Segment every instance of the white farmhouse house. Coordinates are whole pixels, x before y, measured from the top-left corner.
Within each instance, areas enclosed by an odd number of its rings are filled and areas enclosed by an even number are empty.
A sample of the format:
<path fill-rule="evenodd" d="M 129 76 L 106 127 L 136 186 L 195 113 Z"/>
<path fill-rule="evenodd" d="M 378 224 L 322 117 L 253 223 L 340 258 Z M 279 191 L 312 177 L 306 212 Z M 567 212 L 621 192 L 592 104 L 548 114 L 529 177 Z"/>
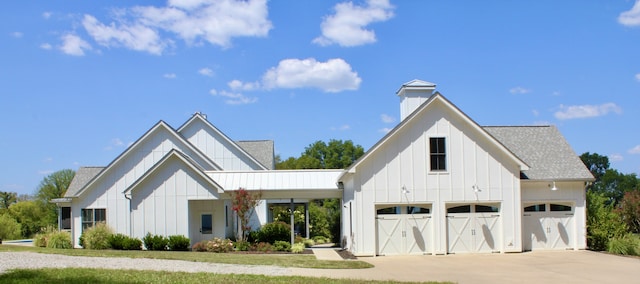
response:
<path fill-rule="evenodd" d="M 197 113 L 176 130 L 161 120 L 106 167 L 80 167 L 64 198 L 54 200 L 60 207 L 60 228 L 71 232 L 75 247 L 79 247 L 78 239 L 84 229 L 98 222 L 105 222 L 117 232 L 139 238 L 148 233 L 163 235 L 186 235 L 194 243 L 202 240 L 235 235 L 237 224 L 231 210 L 229 192 L 240 188 L 263 191 L 264 202 L 256 209 L 253 227 L 257 228 L 270 220 L 270 204 L 304 204 L 311 199 L 342 198 L 342 246 L 357 255 L 432 254 L 493 252 L 517 252 L 542 249 L 586 249 L 585 185 L 594 178 L 554 126 L 481 127 L 435 90 L 435 84 L 414 79 L 399 88 L 402 121 L 349 168 L 342 170 L 274 170 L 274 147 L 272 141 L 233 141 L 208 122 L 204 115 Z"/>

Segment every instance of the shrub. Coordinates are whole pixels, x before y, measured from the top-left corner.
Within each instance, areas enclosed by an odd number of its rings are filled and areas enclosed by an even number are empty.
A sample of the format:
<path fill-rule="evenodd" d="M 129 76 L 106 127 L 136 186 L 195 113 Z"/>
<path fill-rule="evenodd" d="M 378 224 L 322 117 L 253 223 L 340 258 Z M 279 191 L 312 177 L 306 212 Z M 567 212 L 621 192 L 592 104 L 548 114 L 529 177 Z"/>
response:
<path fill-rule="evenodd" d="M 128 238 L 125 238 L 122 245 L 122 249 L 125 250 L 141 250 L 142 248 L 142 241 L 139 239 L 130 237 L 126 237 Z"/>
<path fill-rule="evenodd" d="M 324 244 L 329 242 L 330 240 L 323 236 L 316 236 L 312 238 L 314 239 L 312 240 L 316 243 L 314 244 Z"/>
<path fill-rule="evenodd" d="M 127 237 L 126 235 L 122 234 L 114 234 L 109 237 L 109 244 L 112 249 L 118 250 L 122 250 L 124 241 Z"/>
<path fill-rule="evenodd" d="M 189 249 L 190 243 L 190 239 L 182 235 L 173 235 L 168 237 L 168 243 L 167 245 L 169 250 L 174 251 L 188 251 Z"/>
<path fill-rule="evenodd" d="M 21 237 L 21 226 L 9 213 L 0 214 L 0 240 L 4 239 L 5 240 L 11 240 L 16 239 Z"/>
<path fill-rule="evenodd" d="M 277 251 L 283 251 L 287 252 L 291 250 L 291 245 L 289 242 L 283 241 L 276 241 L 273 246 L 274 250 Z"/>
<path fill-rule="evenodd" d="M 61 231 L 56 231 L 58 232 L 50 233 L 49 235 L 46 246 L 47 248 L 64 249 L 71 249 L 72 245 L 71 236 L 69 232 Z"/>
<path fill-rule="evenodd" d="M 224 253 L 229 252 L 233 250 L 233 243 L 231 240 L 227 239 L 214 238 L 206 243 L 206 251 L 211 252 L 220 253 Z"/>
<path fill-rule="evenodd" d="M 84 230 L 81 237 L 83 247 L 86 249 L 106 249 L 110 248 L 109 239 L 113 232 L 104 222 L 100 222 L 94 226 Z"/>
<path fill-rule="evenodd" d="M 291 227 L 287 224 L 283 222 L 273 222 L 264 225 L 258 232 L 256 242 L 266 242 L 272 244 L 276 241 L 286 241 L 290 240 L 291 236 Z"/>
<path fill-rule="evenodd" d="M 274 246 L 267 242 L 259 242 L 261 243 L 257 243 L 255 249 L 260 252 L 270 252 L 274 250 Z"/>
<path fill-rule="evenodd" d="M 619 215 L 613 210 L 613 206 L 611 204 L 607 205 L 607 197 L 600 193 L 588 191 L 586 195 L 587 199 L 587 241 L 588 245 L 591 250 L 602 251 L 608 249 L 608 244 L 610 240 L 624 237 L 627 233 L 627 226 Z"/>
<path fill-rule="evenodd" d="M 302 253 L 304 251 L 305 247 L 306 246 L 302 243 L 297 243 L 291 246 L 291 252 L 296 253 Z"/>
<path fill-rule="evenodd" d="M 192 246 L 192 251 L 202 252 L 206 252 L 207 250 L 207 242 L 209 241 L 200 241 Z"/>
<path fill-rule="evenodd" d="M 616 238 L 609 240 L 607 247 L 607 251 L 611 253 L 625 255 L 639 255 L 640 251 L 638 251 L 640 243 L 640 239 L 636 236 L 630 234 L 626 236 L 621 238 Z"/>
<path fill-rule="evenodd" d="M 161 251 L 167 249 L 168 241 L 168 239 L 163 236 L 159 235 L 152 235 L 151 233 L 147 233 L 147 234 L 143 239 L 144 245 L 147 250 Z"/>
<path fill-rule="evenodd" d="M 316 243 L 315 244 L 314 240 L 308 239 L 304 239 L 302 242 L 306 248 L 311 247 L 315 245 Z"/>
<path fill-rule="evenodd" d="M 34 246 L 43 247 L 47 247 L 47 245 L 48 241 L 52 234 L 58 232 L 57 228 L 55 228 L 55 227 L 51 225 L 41 229 L 39 230 L 41 231 L 34 235 Z"/>
<path fill-rule="evenodd" d="M 251 243 L 247 241 L 239 241 L 235 242 L 235 249 L 238 251 L 249 251 L 251 248 Z"/>

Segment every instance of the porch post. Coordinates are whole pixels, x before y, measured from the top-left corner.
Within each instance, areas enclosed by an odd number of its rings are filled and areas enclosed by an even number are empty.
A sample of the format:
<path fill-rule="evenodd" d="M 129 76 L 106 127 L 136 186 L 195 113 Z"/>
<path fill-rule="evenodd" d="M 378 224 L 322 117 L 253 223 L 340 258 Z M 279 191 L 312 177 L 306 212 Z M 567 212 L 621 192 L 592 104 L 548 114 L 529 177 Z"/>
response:
<path fill-rule="evenodd" d="M 295 239 L 295 232 L 294 225 L 295 227 L 294 212 L 295 208 L 294 204 L 294 200 L 292 197 L 290 200 L 290 208 L 291 212 L 290 217 L 290 221 L 291 227 L 290 225 L 291 231 L 291 243 L 293 246 Z"/>
<path fill-rule="evenodd" d="M 306 234 L 306 238 L 308 239 L 310 238 L 310 234 L 309 217 L 309 204 L 308 202 L 304 204 L 305 212 L 305 222 Z"/>

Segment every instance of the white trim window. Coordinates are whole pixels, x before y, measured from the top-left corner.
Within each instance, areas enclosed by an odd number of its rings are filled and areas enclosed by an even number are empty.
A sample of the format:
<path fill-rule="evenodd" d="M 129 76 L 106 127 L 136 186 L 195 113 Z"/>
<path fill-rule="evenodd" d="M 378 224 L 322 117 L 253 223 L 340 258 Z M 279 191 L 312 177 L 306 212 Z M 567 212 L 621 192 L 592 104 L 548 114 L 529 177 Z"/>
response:
<path fill-rule="evenodd" d="M 88 228 L 95 226 L 96 223 L 101 222 L 106 222 L 106 209 L 95 209 L 91 208 L 89 209 L 82 209 L 82 225 L 83 231 Z"/>

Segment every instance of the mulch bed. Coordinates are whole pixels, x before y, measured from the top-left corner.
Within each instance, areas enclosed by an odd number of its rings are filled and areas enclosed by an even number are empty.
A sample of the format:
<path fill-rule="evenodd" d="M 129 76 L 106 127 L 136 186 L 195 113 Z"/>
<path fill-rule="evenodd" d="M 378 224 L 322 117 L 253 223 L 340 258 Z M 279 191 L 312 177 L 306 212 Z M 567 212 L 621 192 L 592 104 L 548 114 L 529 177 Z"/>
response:
<path fill-rule="evenodd" d="M 356 260 L 357 258 L 350 252 L 348 250 L 340 249 L 341 250 L 336 250 L 336 251 L 343 259 L 348 260 Z"/>

